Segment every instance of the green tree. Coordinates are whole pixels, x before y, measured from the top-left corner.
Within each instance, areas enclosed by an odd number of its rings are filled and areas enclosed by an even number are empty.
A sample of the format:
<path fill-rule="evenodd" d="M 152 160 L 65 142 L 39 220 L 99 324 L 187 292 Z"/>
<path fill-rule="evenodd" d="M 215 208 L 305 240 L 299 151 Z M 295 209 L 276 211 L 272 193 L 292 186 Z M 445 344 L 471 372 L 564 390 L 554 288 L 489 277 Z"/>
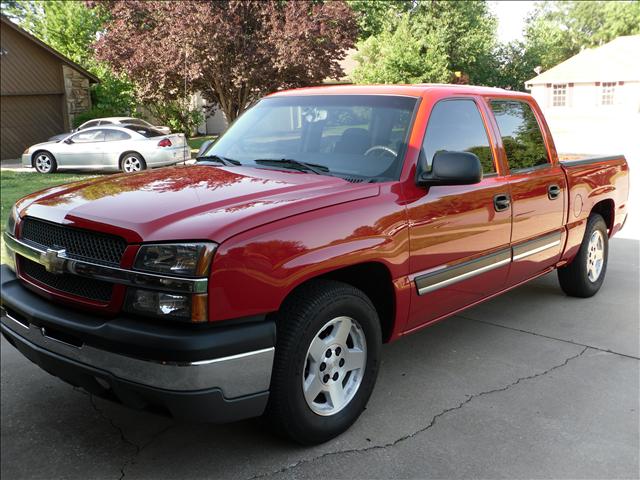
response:
<path fill-rule="evenodd" d="M 380 34 L 388 25 L 393 23 L 400 15 L 412 9 L 414 5 L 412 0 L 348 0 L 348 4 L 356 14 L 359 28 L 359 39 L 364 40 L 371 36 Z"/>
<path fill-rule="evenodd" d="M 640 1 L 593 1 L 589 2 L 573 1 L 541 2 L 527 20 L 525 30 L 525 45 L 528 55 L 538 62 L 544 71 L 576 54 L 582 49 L 596 47 L 610 41 L 619 36 L 640 34 Z"/>
<path fill-rule="evenodd" d="M 403 3 L 400 8 L 396 2 L 383 2 L 387 9 L 386 14 L 381 13 L 379 5 L 360 15 L 367 15 L 373 18 L 385 17 L 380 21 L 367 20 L 365 35 L 375 31 L 377 27 L 382 29 L 377 33 L 372 33 L 358 44 L 360 55 L 356 58 L 359 64 L 353 75 L 356 82 L 363 83 L 429 82 L 444 82 L 452 80 L 456 71 L 462 72 L 473 83 L 486 83 L 491 74 L 492 51 L 495 45 L 496 20 L 484 1 L 454 2 L 435 0 L 417 0 L 410 2 L 410 7 L 402 13 Z M 361 16 L 361 29 L 364 21 Z"/>

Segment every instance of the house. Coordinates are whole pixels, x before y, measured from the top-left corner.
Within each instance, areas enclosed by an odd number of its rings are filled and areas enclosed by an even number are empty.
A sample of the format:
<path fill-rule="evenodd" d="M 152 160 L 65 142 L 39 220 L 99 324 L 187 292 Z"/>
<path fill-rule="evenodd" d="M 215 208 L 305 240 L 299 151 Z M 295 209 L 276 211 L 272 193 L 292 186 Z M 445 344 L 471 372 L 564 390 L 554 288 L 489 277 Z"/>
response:
<path fill-rule="evenodd" d="M 600 47 L 585 50 L 550 69 L 525 82 L 525 86 L 540 105 L 552 131 L 557 149 L 562 153 L 601 154 L 624 153 L 634 162 L 640 161 L 640 143 L 637 138 L 640 127 L 640 35 L 619 37 Z"/>
<path fill-rule="evenodd" d="M 72 128 L 75 116 L 91 108 L 90 84 L 99 82 L 98 78 L 27 32 L 2 15 L 0 28 L 0 160 L 18 158 L 28 146 L 46 140 L 53 135 L 68 131 Z"/>

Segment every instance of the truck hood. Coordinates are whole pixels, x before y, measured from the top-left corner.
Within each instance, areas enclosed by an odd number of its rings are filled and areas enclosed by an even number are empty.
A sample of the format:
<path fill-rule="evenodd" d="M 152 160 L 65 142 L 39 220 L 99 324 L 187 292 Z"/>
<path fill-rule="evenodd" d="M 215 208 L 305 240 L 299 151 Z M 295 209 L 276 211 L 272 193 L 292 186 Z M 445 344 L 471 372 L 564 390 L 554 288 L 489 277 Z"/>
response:
<path fill-rule="evenodd" d="M 309 211 L 333 205 L 378 195 L 379 187 L 375 184 L 353 184 L 339 178 L 321 175 L 247 167 L 220 167 L 197 165 L 193 166 L 164 168 L 131 175 L 113 175 L 61 186 L 37 192 L 19 201 L 17 207 L 21 217 L 30 216 L 58 223 L 120 235 L 131 243 L 146 241 L 210 240 L 220 242 L 236 234 L 264 224 Z"/>

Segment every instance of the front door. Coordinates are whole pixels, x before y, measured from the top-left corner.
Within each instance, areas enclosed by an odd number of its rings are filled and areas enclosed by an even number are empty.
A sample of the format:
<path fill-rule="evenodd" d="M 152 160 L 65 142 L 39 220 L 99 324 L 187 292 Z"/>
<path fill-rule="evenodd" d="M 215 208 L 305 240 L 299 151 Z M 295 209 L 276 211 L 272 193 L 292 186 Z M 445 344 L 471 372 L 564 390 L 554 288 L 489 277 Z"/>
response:
<path fill-rule="evenodd" d="M 513 259 L 507 282 L 509 286 L 516 285 L 553 266 L 559 259 L 562 250 L 564 217 L 566 210 L 566 192 L 567 188 L 565 175 L 560 165 L 553 165 L 537 119 L 529 103 L 523 101 L 491 100 L 490 105 L 495 117 L 510 170 L 509 178 L 513 213 L 513 226 L 512 237 Z"/>
<path fill-rule="evenodd" d="M 509 203 L 499 201 L 509 197 L 508 179 L 498 174 L 485 123 L 474 98 L 442 99 L 432 108 L 421 154 L 430 164 L 435 153 L 443 150 L 472 152 L 480 158 L 483 168 L 483 179 L 479 184 L 460 186 L 433 186 L 407 205 L 410 225 L 410 234 L 412 294 L 408 330 L 427 324 L 501 290 L 505 283 L 510 261 L 511 210 Z"/>
<path fill-rule="evenodd" d="M 104 130 L 100 129 L 81 130 L 66 141 L 59 144 L 59 150 L 56 154 L 56 158 L 60 166 L 65 167 L 91 167 L 103 165 L 103 148 L 105 136 Z"/>

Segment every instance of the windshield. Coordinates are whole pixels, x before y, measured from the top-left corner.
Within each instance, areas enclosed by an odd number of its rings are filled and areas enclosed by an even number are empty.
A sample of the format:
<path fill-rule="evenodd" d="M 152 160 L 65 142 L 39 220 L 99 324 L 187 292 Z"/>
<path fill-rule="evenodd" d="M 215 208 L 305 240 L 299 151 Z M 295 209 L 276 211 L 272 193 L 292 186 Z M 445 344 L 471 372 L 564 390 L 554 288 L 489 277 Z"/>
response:
<path fill-rule="evenodd" d="M 287 168 L 300 169 L 300 162 L 316 167 L 317 172 L 349 178 L 376 180 L 391 180 L 399 178 L 408 135 L 417 99 L 412 97 L 376 95 L 318 95 L 312 96 L 271 97 L 262 100 L 242 115 L 217 142 L 212 145 L 202 156 L 216 156 L 263 168 Z"/>

